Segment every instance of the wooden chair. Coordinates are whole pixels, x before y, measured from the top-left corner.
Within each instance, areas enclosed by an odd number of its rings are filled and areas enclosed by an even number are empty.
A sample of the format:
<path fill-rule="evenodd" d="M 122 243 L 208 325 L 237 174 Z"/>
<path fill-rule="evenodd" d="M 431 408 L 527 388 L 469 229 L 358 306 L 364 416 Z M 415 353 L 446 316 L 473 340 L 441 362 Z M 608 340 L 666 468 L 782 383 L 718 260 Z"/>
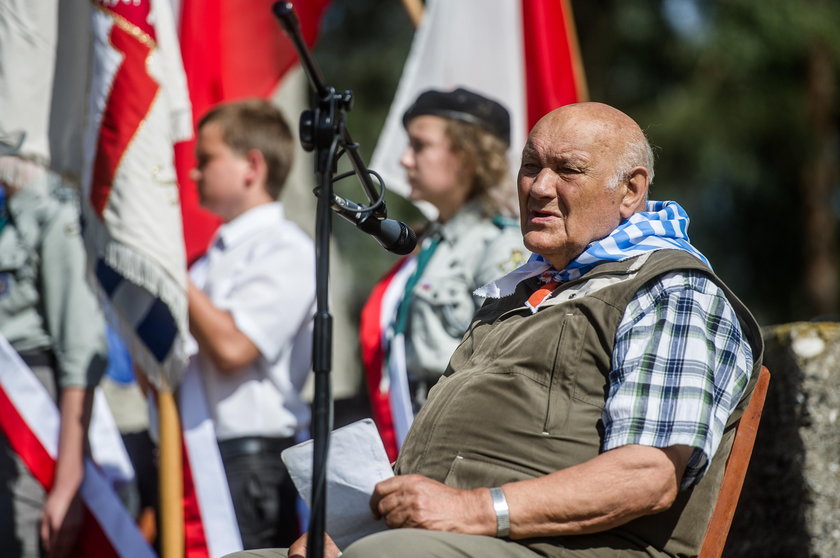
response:
<path fill-rule="evenodd" d="M 731 451 L 727 461 L 717 501 L 705 534 L 698 558 L 720 558 L 724 548 L 737 505 L 751 456 L 765 401 L 770 378 L 769 370 L 763 366 L 750 400 L 736 427 L 736 432 Z"/>

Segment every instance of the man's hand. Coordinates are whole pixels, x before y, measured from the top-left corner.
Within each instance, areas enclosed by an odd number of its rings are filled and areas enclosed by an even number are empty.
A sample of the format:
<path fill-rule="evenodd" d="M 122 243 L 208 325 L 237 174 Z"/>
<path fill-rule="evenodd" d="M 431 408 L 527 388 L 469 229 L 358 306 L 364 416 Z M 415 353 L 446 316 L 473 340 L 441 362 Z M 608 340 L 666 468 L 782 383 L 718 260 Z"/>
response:
<path fill-rule="evenodd" d="M 42 512 L 40 534 L 43 546 L 50 558 L 60 558 L 72 556 L 79 531 L 83 520 L 82 505 L 77 494 L 68 494 L 64 491 L 53 491 L 48 496 Z"/>
<path fill-rule="evenodd" d="M 60 558 L 72 555 L 77 537 L 83 518 L 83 512 L 79 492 L 84 476 L 84 453 L 86 432 L 91 412 L 93 397 L 93 390 L 79 387 L 67 387 L 62 390 L 59 401 L 61 419 L 60 424 L 58 451 L 53 485 L 46 499 L 42 514 L 40 528 L 40 539 L 50 558 Z"/>
<path fill-rule="evenodd" d="M 304 533 L 288 548 L 288 556 L 291 558 L 306 558 L 307 552 L 308 533 Z M 331 538 L 325 533 L 324 536 L 324 549 L 323 558 L 336 558 L 342 554 L 340 550 Z"/>
<path fill-rule="evenodd" d="M 495 535 L 496 526 L 491 497 L 488 489 L 465 490 L 455 489 L 421 475 L 399 475 L 378 483 L 371 498 L 371 508 L 376 519 L 383 518 L 389 528 L 414 528 L 482 535 Z"/>

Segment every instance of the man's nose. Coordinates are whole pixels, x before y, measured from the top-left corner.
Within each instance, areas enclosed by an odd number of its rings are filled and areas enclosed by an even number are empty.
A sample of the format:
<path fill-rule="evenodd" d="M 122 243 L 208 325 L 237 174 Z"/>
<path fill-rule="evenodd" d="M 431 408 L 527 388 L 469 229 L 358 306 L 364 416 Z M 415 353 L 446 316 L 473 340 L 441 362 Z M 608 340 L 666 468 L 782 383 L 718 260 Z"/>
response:
<path fill-rule="evenodd" d="M 556 184 L 557 176 L 551 169 L 543 168 L 534 178 L 530 191 L 531 197 L 556 197 Z"/>
<path fill-rule="evenodd" d="M 201 172 L 198 168 L 194 168 L 190 170 L 190 178 L 195 182 L 199 182 L 201 177 Z"/>

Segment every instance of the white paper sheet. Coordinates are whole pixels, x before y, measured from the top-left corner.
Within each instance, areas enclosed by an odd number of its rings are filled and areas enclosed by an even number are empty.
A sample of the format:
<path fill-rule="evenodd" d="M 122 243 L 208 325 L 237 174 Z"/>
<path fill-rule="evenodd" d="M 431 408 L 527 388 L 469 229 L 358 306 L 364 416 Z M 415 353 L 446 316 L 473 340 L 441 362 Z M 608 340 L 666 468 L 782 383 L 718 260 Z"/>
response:
<path fill-rule="evenodd" d="M 329 452 L 327 461 L 326 532 L 341 549 L 362 537 L 387 528 L 383 520 L 374 520 L 369 505 L 370 497 L 377 483 L 393 476 L 393 472 L 377 430 L 372 420 L 368 418 L 350 424 L 335 430 L 331 433 Z M 282 451 L 282 458 L 301 497 L 308 505 L 311 501 L 311 487 L 313 442 L 309 440 Z"/>

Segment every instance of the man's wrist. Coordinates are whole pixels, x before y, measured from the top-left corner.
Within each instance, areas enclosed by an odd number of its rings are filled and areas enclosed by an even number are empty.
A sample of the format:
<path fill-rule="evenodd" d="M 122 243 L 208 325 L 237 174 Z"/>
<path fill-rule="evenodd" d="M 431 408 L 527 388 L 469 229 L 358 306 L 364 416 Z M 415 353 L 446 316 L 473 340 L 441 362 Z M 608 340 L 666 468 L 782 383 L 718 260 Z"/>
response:
<path fill-rule="evenodd" d="M 499 487 L 489 488 L 493 505 L 496 521 L 496 532 L 495 536 L 501 538 L 509 536 L 510 530 L 510 517 L 509 508 L 503 490 Z"/>

